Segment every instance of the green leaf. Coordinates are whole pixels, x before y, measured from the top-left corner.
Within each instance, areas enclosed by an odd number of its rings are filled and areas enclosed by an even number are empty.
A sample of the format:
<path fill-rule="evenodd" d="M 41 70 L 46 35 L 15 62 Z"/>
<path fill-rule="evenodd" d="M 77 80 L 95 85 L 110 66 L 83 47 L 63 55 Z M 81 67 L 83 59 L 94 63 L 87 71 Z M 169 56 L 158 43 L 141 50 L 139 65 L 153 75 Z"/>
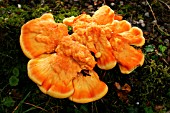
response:
<path fill-rule="evenodd" d="M 152 54 L 151 59 L 156 60 L 158 60 L 158 55 L 153 55 Z"/>
<path fill-rule="evenodd" d="M 119 10 L 118 13 L 119 14 L 125 14 L 123 10 Z"/>
<path fill-rule="evenodd" d="M 88 112 L 88 110 L 87 106 L 83 105 L 81 105 L 80 108 L 80 110 L 82 110 L 86 112 Z"/>
<path fill-rule="evenodd" d="M 169 93 L 168 91 L 167 96 L 170 97 L 170 92 Z"/>
<path fill-rule="evenodd" d="M 138 113 L 138 108 L 130 106 L 130 107 L 127 108 L 128 112 L 129 113 Z"/>
<path fill-rule="evenodd" d="M 167 48 L 166 46 L 160 45 L 158 47 L 161 52 L 164 53 Z"/>
<path fill-rule="evenodd" d="M 13 97 L 4 97 L 2 101 L 1 100 L 2 104 L 3 105 L 7 107 L 15 106 L 14 105 L 15 101 L 11 98 Z"/>
<path fill-rule="evenodd" d="M 144 108 L 145 112 L 146 113 L 154 113 L 151 107 L 146 107 Z"/>
<path fill-rule="evenodd" d="M 19 75 L 19 69 L 15 67 L 12 72 L 14 76 L 18 77 Z"/>
<path fill-rule="evenodd" d="M 17 86 L 19 81 L 19 79 L 15 76 L 11 76 L 9 79 L 9 84 L 12 86 Z"/>
<path fill-rule="evenodd" d="M 76 113 L 82 113 L 80 110 L 76 109 L 73 111 Z"/>
<path fill-rule="evenodd" d="M 155 46 L 153 45 L 148 45 L 144 48 L 147 53 L 149 52 L 153 52 L 155 50 Z"/>
<path fill-rule="evenodd" d="M 170 97 L 170 87 L 168 90 L 167 96 Z"/>

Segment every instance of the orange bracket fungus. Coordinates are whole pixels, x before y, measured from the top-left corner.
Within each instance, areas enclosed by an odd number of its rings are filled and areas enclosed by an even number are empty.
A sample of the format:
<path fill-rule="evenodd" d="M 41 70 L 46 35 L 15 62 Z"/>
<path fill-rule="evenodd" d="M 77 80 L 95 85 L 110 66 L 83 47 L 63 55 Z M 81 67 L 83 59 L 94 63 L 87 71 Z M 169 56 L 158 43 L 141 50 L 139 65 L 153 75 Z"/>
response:
<path fill-rule="evenodd" d="M 96 72 L 92 71 L 89 71 L 89 75 L 83 76 L 82 73 L 79 74 L 77 78 L 73 80 L 73 83 L 75 91 L 69 98 L 71 100 L 78 103 L 85 103 L 94 101 L 99 99 L 105 95 L 107 93 L 108 89 L 107 85 L 104 82 L 100 81 L 98 76 Z"/>
<path fill-rule="evenodd" d="M 23 25 L 21 29 L 20 42 L 21 47 L 25 55 L 29 58 L 34 58 L 40 55 L 45 53 L 49 53 L 54 52 L 54 51 L 58 44 L 60 40 L 63 36 L 67 36 L 68 34 L 67 26 L 65 24 L 59 23 L 55 23 L 54 19 L 52 14 L 48 13 L 43 15 L 39 18 L 37 18 L 30 21 Z"/>
<path fill-rule="evenodd" d="M 66 98 L 73 94 L 74 90 L 73 86 L 72 81 L 77 75 L 77 73 L 81 71 L 81 69 L 79 65 L 72 59 L 71 58 L 61 54 L 54 53 L 52 54 L 48 54 L 41 57 L 36 58 L 32 59 L 28 62 L 28 75 L 31 80 L 35 82 L 43 93 L 48 94 L 53 97 L 60 98 Z"/>
<path fill-rule="evenodd" d="M 145 41 L 142 30 L 137 27 L 132 27 L 130 23 L 126 20 L 122 20 L 122 16 L 117 15 L 110 7 L 105 5 L 101 7 L 91 16 L 87 14 L 82 14 L 76 17 L 65 18 L 62 23 L 55 23 L 52 13 L 45 13 L 39 18 L 31 20 L 22 26 L 21 30 L 20 41 L 21 48 L 23 52 L 30 60 L 27 65 L 28 75 L 31 80 L 36 83 L 40 90 L 44 93 L 56 98 L 68 98 L 72 101 L 79 103 L 86 103 L 94 101 L 99 99 L 106 95 L 108 88 L 106 84 L 100 80 L 98 74 L 93 70 L 96 65 L 101 69 L 106 70 L 113 69 L 118 63 L 121 73 L 128 74 L 134 70 L 138 66 L 143 64 L 144 60 L 144 55 L 141 50 L 133 47 L 134 46 L 138 46 L 140 47 L 144 45 Z M 73 33 L 69 35 L 67 26 L 71 26 L 73 29 Z"/>

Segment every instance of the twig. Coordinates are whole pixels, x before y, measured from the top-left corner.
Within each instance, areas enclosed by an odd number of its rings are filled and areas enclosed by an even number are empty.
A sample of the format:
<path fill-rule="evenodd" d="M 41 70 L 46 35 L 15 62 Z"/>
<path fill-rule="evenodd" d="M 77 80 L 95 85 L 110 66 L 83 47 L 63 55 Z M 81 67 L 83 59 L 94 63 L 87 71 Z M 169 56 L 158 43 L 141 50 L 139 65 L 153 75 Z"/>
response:
<path fill-rule="evenodd" d="M 106 5 L 106 1 L 104 0 L 103 1 L 104 3 L 102 4 Z"/>
<path fill-rule="evenodd" d="M 20 106 L 16 106 L 13 111 L 12 113 L 16 113 L 15 112 L 18 108 Z"/>
<path fill-rule="evenodd" d="M 14 58 L 6 54 L 2 53 L 0 53 L 0 55 L 13 59 Z"/>
<path fill-rule="evenodd" d="M 161 0 L 158 1 L 166 5 L 169 10 L 170 10 L 170 6 L 166 3 Z"/>
<path fill-rule="evenodd" d="M 155 14 L 152 9 L 152 8 L 147 0 L 146 1 L 146 2 L 150 9 L 154 19 L 156 21 L 155 24 L 160 32 L 164 33 L 166 36 L 170 36 L 170 34 L 167 33 L 162 30 L 157 23 L 157 20 Z"/>
<path fill-rule="evenodd" d="M 162 58 L 163 61 L 168 65 L 170 64 L 165 60 L 167 59 Z"/>
<path fill-rule="evenodd" d="M 46 112 L 49 112 L 43 108 L 30 103 L 26 102 L 23 103 L 34 107 L 42 110 Z"/>
<path fill-rule="evenodd" d="M 31 91 L 24 97 L 25 98 L 20 101 L 20 102 L 15 108 L 12 113 L 14 113 L 19 112 L 17 111 L 20 106 L 22 105 L 29 95 L 30 95 Z"/>
<path fill-rule="evenodd" d="M 157 22 L 157 20 L 153 11 L 152 8 L 147 0 L 146 1 L 146 2 L 148 5 L 150 9 L 155 21 Z"/>
<path fill-rule="evenodd" d="M 3 90 L 10 84 L 6 84 L 1 90 L 0 88 L 0 93 L 4 91 Z"/>
<path fill-rule="evenodd" d="M 162 58 L 163 61 L 168 65 L 170 64 L 165 60 L 167 59 Z M 155 50 L 155 51 L 158 56 L 162 56 L 158 53 L 158 50 Z"/>

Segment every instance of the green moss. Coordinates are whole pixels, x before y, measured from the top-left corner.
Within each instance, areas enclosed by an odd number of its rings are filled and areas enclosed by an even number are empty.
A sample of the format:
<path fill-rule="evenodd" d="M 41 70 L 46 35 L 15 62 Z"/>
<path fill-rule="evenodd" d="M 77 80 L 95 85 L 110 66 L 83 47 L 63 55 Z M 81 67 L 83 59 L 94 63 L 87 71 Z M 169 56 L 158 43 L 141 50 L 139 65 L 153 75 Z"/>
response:
<path fill-rule="evenodd" d="M 169 93 L 168 87 L 170 87 L 170 67 L 167 66 L 153 60 L 149 60 L 151 61 L 145 65 L 141 70 L 140 72 L 139 70 L 137 74 L 136 72 L 136 78 L 137 76 L 139 77 L 136 82 L 135 81 L 134 88 L 135 88 L 133 93 L 130 97 L 130 98 L 134 100 L 135 95 L 134 94 L 138 94 L 138 96 L 136 99 L 139 103 L 143 103 L 139 106 L 142 108 L 145 108 L 146 111 L 148 109 L 144 107 L 147 106 L 148 106 L 152 107 L 153 110 L 156 104 L 157 105 L 161 105 L 165 106 L 169 108 L 168 104 L 170 100 L 170 99 L 167 95 L 168 91 Z M 151 103 L 149 104 L 147 105 L 147 103 Z"/>

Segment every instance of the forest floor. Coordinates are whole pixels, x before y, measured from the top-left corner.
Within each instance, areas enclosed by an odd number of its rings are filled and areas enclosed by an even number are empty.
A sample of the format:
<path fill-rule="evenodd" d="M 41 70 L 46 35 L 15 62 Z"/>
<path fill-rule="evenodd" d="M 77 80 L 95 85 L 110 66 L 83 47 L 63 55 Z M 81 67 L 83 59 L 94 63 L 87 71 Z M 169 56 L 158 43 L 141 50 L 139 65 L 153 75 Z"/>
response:
<path fill-rule="evenodd" d="M 82 0 L 55 0 L 47 1 L 41 0 L 34 2 L 34 0 L 26 1 L 28 0 L 0 0 L 0 73 L 0 113 L 24 113 L 28 112 L 45 113 L 58 113 L 62 112 L 64 113 L 68 112 L 83 113 L 140 113 L 170 113 L 170 0 L 93 0 L 84 1 Z M 119 15 L 123 16 L 123 20 L 126 20 L 134 26 L 139 27 L 143 32 L 145 39 L 145 45 L 141 48 L 145 56 L 144 64 L 136 69 L 132 73 L 125 75 L 120 72 L 118 66 L 108 71 L 101 70 L 96 67 L 95 69 L 101 80 L 105 82 L 108 85 L 109 89 L 108 93 L 101 99 L 87 104 L 78 104 L 66 99 L 57 99 L 44 94 L 40 91 L 36 84 L 29 79 L 27 73 L 27 63 L 29 60 L 23 53 L 20 46 L 19 41 L 21 27 L 29 20 L 40 17 L 43 13 L 50 12 L 53 14 L 56 22 L 61 22 L 64 18 L 72 16 L 77 16 L 83 13 L 92 15 L 101 5 L 107 5 L 115 11 Z M 126 83 L 131 87 L 131 91 L 127 93 L 122 90 L 115 87 L 115 83 L 119 83 L 123 87 Z M 123 96 L 119 96 L 120 92 Z"/>

